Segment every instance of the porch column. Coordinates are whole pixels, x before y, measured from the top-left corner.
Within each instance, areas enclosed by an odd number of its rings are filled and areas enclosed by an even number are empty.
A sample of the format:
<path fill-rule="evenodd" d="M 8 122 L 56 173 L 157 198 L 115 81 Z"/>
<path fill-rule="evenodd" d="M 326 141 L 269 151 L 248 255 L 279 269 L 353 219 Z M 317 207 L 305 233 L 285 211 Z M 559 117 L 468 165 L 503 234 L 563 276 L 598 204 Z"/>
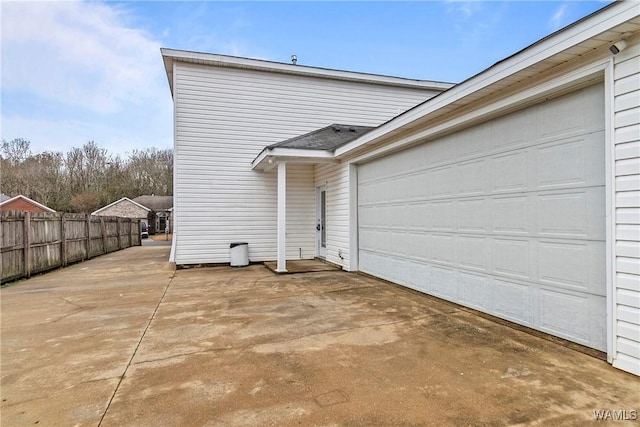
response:
<path fill-rule="evenodd" d="M 286 265 L 286 162 L 279 162 L 277 172 L 278 181 L 277 192 L 277 244 L 277 272 L 287 272 Z"/>

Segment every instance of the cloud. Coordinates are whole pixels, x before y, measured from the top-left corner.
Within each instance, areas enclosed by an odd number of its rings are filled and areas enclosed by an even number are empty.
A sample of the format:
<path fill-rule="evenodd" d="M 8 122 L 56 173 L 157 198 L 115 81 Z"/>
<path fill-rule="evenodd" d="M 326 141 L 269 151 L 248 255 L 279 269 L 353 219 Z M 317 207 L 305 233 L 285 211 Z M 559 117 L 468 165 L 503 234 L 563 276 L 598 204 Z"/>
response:
<path fill-rule="evenodd" d="M 549 22 L 550 27 L 555 31 L 565 26 L 566 24 L 565 22 L 566 20 L 568 8 L 565 3 L 558 8 L 550 19 Z"/>
<path fill-rule="evenodd" d="M 2 90 L 39 97 L 51 102 L 78 106 L 101 113 L 112 113 L 120 111 L 130 104 L 140 105 L 156 98 L 162 70 L 159 53 L 160 44 L 142 31 L 127 25 L 131 18 L 123 8 L 94 2 L 65 1 L 61 2 L 6 2 L 2 4 Z"/>
<path fill-rule="evenodd" d="M 142 119 L 138 116 L 127 117 L 127 112 L 117 116 L 113 121 L 107 121 L 81 115 L 70 115 L 59 118 L 43 117 L 32 117 L 2 113 L 2 125 L 3 139 L 9 140 L 20 137 L 28 139 L 31 143 L 32 152 L 56 151 L 65 153 L 73 147 L 81 147 L 86 141 L 95 141 L 100 147 L 107 148 L 110 153 L 124 156 L 136 149 L 149 147 L 164 148 L 171 148 L 173 144 L 173 134 L 171 130 L 171 112 L 170 107 L 164 111 L 155 111 L 147 117 Z M 139 125 L 129 125 L 126 121 L 138 121 Z"/>
<path fill-rule="evenodd" d="M 2 65 L 2 138 L 7 140 L 19 137 L 29 139 L 35 152 L 47 150 L 65 151 L 91 140 L 115 153 L 123 154 L 135 148 L 154 146 L 163 148 L 171 145 L 172 133 L 172 103 L 159 49 L 161 44 L 152 36 L 135 27 L 136 17 L 124 7 L 99 2 L 57 1 L 53 2 L 3 2 L 1 47 Z"/>
<path fill-rule="evenodd" d="M 446 14 L 458 40 L 461 44 L 475 46 L 481 45 L 487 40 L 491 39 L 499 28 L 504 19 L 506 10 L 508 6 L 508 2 L 490 2 L 450 0 L 446 2 Z"/>
<path fill-rule="evenodd" d="M 477 1 L 468 1 L 450 0 L 446 0 L 447 7 L 447 13 L 455 15 L 460 18 L 466 20 L 473 18 L 476 13 L 482 10 L 483 6 L 481 2 Z"/>

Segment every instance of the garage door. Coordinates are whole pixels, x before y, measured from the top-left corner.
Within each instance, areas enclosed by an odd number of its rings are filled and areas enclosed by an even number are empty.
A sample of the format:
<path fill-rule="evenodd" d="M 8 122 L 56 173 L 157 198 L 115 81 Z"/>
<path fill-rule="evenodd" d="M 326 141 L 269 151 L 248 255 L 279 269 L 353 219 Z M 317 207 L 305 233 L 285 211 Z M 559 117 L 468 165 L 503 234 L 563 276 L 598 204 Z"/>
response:
<path fill-rule="evenodd" d="M 519 111 L 483 124 L 358 166 L 359 266 L 361 271 L 600 350 L 606 350 L 605 228 L 604 91 L 601 83 Z"/>

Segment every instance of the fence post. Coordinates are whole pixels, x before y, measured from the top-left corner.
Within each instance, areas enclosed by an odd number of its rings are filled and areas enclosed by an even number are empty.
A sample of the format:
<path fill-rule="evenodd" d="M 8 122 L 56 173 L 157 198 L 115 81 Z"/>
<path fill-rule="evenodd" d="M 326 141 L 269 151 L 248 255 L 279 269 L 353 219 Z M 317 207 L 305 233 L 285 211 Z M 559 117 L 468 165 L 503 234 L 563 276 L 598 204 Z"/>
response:
<path fill-rule="evenodd" d="M 66 233 L 65 229 L 66 225 L 66 220 L 65 215 L 67 215 L 63 213 L 60 218 L 61 222 L 61 255 L 62 265 L 63 267 L 67 265 L 67 250 Z"/>
<path fill-rule="evenodd" d="M 86 260 L 90 259 L 90 245 L 91 241 L 90 228 L 90 214 L 86 214 L 85 221 L 86 242 Z"/>
<path fill-rule="evenodd" d="M 120 250 L 122 249 L 121 232 L 121 218 L 119 217 L 117 217 L 117 226 L 118 244 L 118 249 Z"/>
<path fill-rule="evenodd" d="M 103 254 L 107 254 L 108 252 L 108 242 L 106 232 L 106 228 L 104 219 L 101 215 L 100 218 L 100 222 L 101 234 L 103 245 Z"/>
<path fill-rule="evenodd" d="M 132 247 L 133 242 L 132 239 L 132 219 L 130 218 L 128 218 L 128 247 Z"/>
<path fill-rule="evenodd" d="M 31 244 L 31 226 L 30 228 L 31 213 L 27 211 L 24 215 L 23 230 L 23 239 L 24 261 L 24 275 L 26 278 L 30 278 L 31 266 L 30 246 Z"/>

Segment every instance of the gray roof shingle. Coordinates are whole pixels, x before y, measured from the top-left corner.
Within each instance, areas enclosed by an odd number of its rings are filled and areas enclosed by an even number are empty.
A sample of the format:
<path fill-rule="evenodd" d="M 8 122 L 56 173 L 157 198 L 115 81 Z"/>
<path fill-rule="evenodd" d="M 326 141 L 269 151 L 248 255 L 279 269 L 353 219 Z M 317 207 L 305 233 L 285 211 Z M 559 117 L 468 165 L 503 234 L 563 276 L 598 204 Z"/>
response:
<path fill-rule="evenodd" d="M 163 211 L 169 209 L 173 207 L 173 196 L 163 196 L 147 195 L 143 195 L 132 199 L 132 200 L 148 208 L 153 211 Z"/>
<path fill-rule="evenodd" d="M 268 149 L 279 148 L 286 148 L 333 151 L 341 146 L 358 138 L 374 128 L 372 127 L 352 125 L 332 124 L 332 125 L 316 130 L 306 134 L 291 138 L 267 147 Z"/>

